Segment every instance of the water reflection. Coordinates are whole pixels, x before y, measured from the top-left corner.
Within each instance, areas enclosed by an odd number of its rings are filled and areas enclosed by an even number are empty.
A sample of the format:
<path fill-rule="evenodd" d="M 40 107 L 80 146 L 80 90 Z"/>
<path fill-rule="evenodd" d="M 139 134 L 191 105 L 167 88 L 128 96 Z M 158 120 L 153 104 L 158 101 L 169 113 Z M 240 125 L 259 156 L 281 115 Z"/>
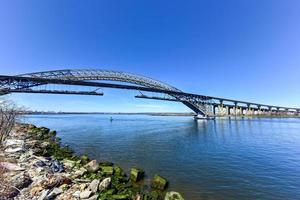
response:
<path fill-rule="evenodd" d="M 116 114 L 110 122 L 110 116 L 102 115 L 59 115 L 54 116 L 30 116 L 25 120 L 57 130 L 63 142 L 70 145 L 80 154 L 85 153 L 96 159 L 112 161 L 127 169 L 133 166 L 139 166 L 145 169 L 149 177 L 158 172 L 169 179 L 171 183 L 170 187 L 183 193 L 186 199 L 196 200 L 203 199 L 300 199 L 300 119 L 229 118 L 208 121 L 200 120 L 196 121 L 188 117 L 121 116 Z"/>

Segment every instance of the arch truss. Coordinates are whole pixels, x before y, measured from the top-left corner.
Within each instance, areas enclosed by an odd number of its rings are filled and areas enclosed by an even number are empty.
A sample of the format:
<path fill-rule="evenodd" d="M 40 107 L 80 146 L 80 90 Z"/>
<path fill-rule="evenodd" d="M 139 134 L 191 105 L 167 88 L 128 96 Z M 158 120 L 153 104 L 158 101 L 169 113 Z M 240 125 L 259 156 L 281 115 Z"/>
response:
<path fill-rule="evenodd" d="M 212 98 L 206 96 L 189 94 L 182 91 L 172 86 L 157 80 L 143 76 L 118 71 L 104 70 L 69 69 L 65 70 L 47 71 L 42 72 L 30 73 L 13 76 L 0 76 L 0 94 L 6 94 L 14 92 L 25 92 L 34 91 L 30 89 L 40 85 L 53 84 L 77 85 L 90 86 L 96 86 L 109 87 L 123 89 L 133 89 L 141 91 L 162 93 L 167 95 L 169 97 L 160 100 L 171 100 L 181 102 L 194 111 L 197 115 L 206 116 L 211 112 Z M 131 85 L 124 85 L 105 83 L 94 82 L 97 81 L 114 81 L 128 83 Z M 142 95 L 141 99 L 146 97 Z M 44 91 L 43 93 L 48 93 Z"/>

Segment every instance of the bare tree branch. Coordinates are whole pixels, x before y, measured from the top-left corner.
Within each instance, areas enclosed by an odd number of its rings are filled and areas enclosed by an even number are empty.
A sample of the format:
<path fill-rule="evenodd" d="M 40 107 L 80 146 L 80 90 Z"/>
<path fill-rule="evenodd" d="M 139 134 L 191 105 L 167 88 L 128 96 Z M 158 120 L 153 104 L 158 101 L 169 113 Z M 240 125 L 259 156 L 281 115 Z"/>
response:
<path fill-rule="evenodd" d="M 11 101 L 4 99 L 0 99 L 0 144 L 2 143 L 9 134 L 14 126 L 18 116 L 20 115 L 21 111 L 21 109 L 16 106 L 16 104 Z"/>

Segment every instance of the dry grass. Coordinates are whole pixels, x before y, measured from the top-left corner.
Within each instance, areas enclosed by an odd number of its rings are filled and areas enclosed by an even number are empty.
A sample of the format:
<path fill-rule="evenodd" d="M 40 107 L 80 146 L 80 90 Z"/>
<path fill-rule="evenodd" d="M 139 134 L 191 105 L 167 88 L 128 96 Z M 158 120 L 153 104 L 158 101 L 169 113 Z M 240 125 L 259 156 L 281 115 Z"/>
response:
<path fill-rule="evenodd" d="M 9 171 L 0 164 L 0 200 L 5 200 L 12 199 L 12 197 L 16 196 L 20 191 L 16 188 L 11 185 L 9 178 L 9 176 L 6 176 L 6 173 Z M 0 163 L 6 161 L 3 157 L 0 156 Z"/>
<path fill-rule="evenodd" d="M 8 183 L 6 176 L 5 178 L 5 174 L 7 171 L 5 168 L 0 165 L 0 199 L 5 198 L 8 196 L 9 195 L 7 195 L 10 189 L 9 186 L 9 181 Z M 0 157 L 0 162 L 2 162 L 2 160 Z"/>

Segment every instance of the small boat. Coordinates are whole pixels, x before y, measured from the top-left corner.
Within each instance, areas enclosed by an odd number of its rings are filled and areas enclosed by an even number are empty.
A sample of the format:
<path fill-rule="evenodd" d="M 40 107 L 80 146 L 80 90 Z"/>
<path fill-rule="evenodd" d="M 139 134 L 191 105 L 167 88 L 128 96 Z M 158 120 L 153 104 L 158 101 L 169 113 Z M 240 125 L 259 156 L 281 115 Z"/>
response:
<path fill-rule="evenodd" d="M 216 118 L 213 116 L 207 116 L 199 115 L 195 115 L 194 118 L 196 120 L 213 120 Z"/>

